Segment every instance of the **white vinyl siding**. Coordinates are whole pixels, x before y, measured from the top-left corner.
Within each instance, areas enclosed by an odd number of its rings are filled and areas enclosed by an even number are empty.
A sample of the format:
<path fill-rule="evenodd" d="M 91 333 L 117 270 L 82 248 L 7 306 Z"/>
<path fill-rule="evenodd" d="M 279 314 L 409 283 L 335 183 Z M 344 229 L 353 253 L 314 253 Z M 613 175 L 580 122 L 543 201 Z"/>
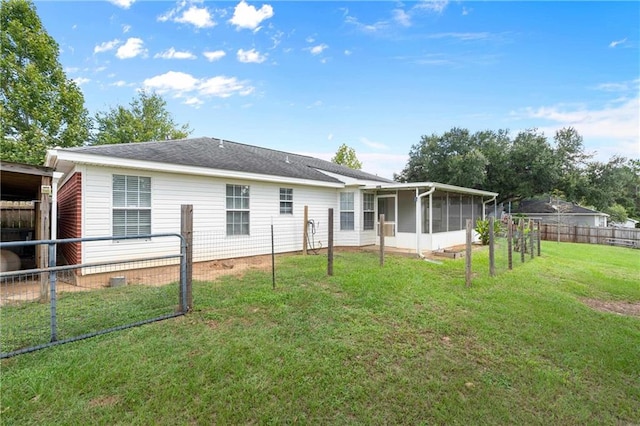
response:
<path fill-rule="evenodd" d="M 238 185 L 226 184 L 226 232 L 228 236 L 233 235 L 249 235 L 250 231 L 250 214 L 249 195 L 250 187 L 247 185 Z"/>
<path fill-rule="evenodd" d="M 133 236 L 151 234 L 151 179 L 147 177 L 123 175 L 113 175 L 112 182 L 112 236 Z"/>
<path fill-rule="evenodd" d="M 293 214 L 293 188 L 280 188 L 280 214 Z"/>
<path fill-rule="evenodd" d="M 354 193 L 352 192 L 341 192 L 340 195 L 340 231 L 349 230 L 355 230 Z"/>

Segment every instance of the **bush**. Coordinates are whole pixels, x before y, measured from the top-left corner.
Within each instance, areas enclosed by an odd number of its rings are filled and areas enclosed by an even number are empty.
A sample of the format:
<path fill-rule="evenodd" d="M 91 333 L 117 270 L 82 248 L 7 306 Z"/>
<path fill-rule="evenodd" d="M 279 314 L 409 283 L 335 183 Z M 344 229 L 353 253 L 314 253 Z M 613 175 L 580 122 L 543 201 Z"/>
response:
<path fill-rule="evenodd" d="M 479 234 L 480 238 L 482 244 L 485 245 L 489 244 L 489 236 L 490 222 L 488 218 L 484 220 L 477 220 L 476 222 L 475 231 Z M 494 223 L 494 235 L 498 235 L 501 231 L 501 225 L 500 221 L 495 220 Z"/>

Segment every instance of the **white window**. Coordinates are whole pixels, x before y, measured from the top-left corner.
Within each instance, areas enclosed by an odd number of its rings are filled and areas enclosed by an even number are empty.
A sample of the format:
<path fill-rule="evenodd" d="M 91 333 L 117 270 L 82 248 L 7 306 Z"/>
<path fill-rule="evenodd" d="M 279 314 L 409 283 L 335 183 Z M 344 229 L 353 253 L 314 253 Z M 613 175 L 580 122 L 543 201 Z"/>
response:
<path fill-rule="evenodd" d="M 249 208 L 249 186 L 245 185 L 226 185 L 226 231 L 227 235 L 249 235 L 249 221 L 250 217 Z"/>
<path fill-rule="evenodd" d="M 345 192 L 340 194 L 340 230 L 355 230 L 354 217 L 354 192 Z"/>
<path fill-rule="evenodd" d="M 373 230 L 375 223 L 374 200 L 375 197 L 374 194 L 366 193 L 363 196 L 363 230 Z"/>
<path fill-rule="evenodd" d="M 131 176 L 119 175 L 113 175 L 113 180 L 112 195 L 113 199 L 112 222 L 112 228 L 113 236 L 133 236 L 151 234 L 151 181 L 150 177 Z"/>
<path fill-rule="evenodd" d="M 293 189 L 289 188 L 280 188 L 280 214 L 293 214 Z"/>

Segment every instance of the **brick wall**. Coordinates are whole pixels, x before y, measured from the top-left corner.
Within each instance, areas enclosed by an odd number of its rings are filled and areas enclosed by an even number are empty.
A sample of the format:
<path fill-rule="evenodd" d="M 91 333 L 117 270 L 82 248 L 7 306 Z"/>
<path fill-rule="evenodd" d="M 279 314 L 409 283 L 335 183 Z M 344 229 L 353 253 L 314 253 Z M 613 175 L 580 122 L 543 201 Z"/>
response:
<path fill-rule="evenodd" d="M 82 178 L 81 173 L 77 172 L 58 190 L 58 238 L 77 238 L 82 236 L 82 231 L 81 227 L 82 223 L 81 213 L 82 193 Z M 81 261 L 81 243 L 71 243 L 60 245 L 60 252 L 66 259 L 69 264 L 79 264 Z"/>

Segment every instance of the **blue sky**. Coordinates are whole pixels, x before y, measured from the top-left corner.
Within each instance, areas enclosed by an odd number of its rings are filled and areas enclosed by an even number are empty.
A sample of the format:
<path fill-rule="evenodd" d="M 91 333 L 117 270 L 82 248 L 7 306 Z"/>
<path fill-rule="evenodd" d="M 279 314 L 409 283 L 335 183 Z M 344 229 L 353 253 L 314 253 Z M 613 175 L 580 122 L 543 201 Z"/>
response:
<path fill-rule="evenodd" d="M 230 2 L 115 0 L 110 2 L 40 1 L 35 3 L 44 26 L 60 45 L 60 60 L 69 78 L 79 83 L 91 115 L 128 102 L 143 88 L 161 93 L 177 123 L 189 123 L 195 136 L 208 136 L 330 159 L 343 142 L 354 148 L 366 171 L 388 177 L 404 168 L 410 149 L 424 134 L 441 133 L 455 126 L 472 130 L 508 129 L 514 134 L 523 129 L 538 128 L 551 138 L 560 127 L 573 125 L 584 138 L 585 147 L 603 162 L 615 154 L 636 158 L 640 156 L 640 2 L 559 2 L 349 1 L 308 1 Z"/>

